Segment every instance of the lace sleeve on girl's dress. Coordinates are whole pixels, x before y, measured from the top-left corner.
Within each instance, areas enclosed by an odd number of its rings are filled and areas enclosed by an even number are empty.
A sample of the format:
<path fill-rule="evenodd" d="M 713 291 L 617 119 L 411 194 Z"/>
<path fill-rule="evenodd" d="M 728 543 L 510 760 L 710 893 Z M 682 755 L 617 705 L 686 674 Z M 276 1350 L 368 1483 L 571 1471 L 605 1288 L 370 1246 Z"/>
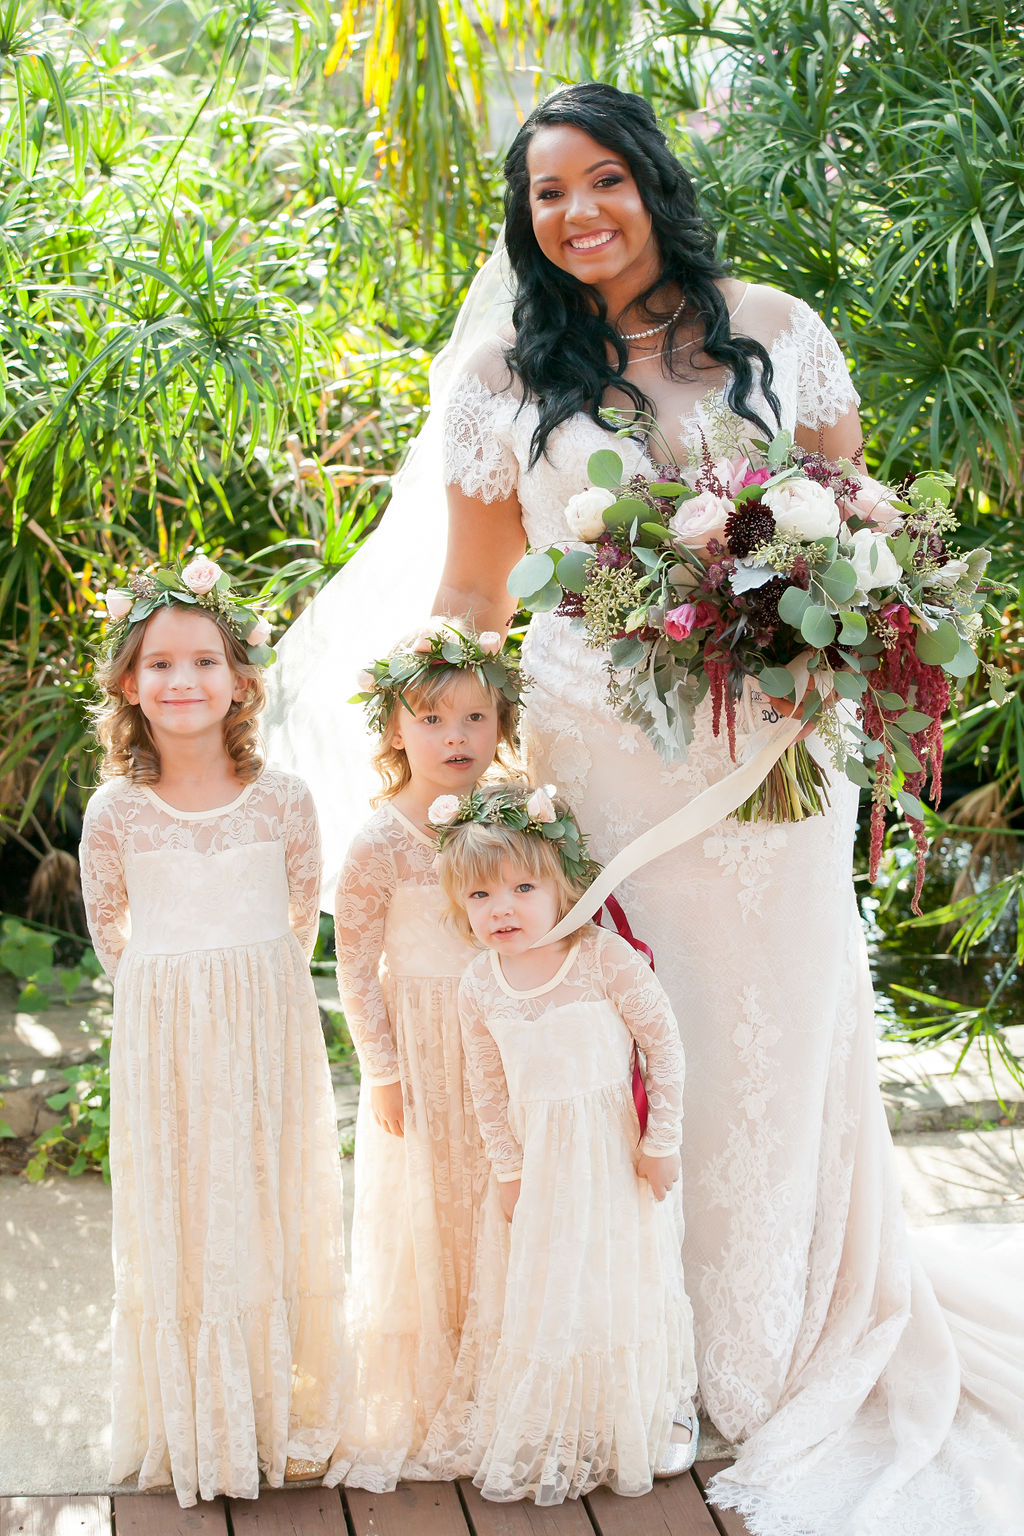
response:
<path fill-rule="evenodd" d="M 466 1072 L 485 1149 L 499 1182 L 510 1182 L 520 1177 L 522 1170 L 522 1149 L 511 1128 L 508 1115 L 508 1088 L 499 1048 L 486 1023 L 486 1012 L 480 984 L 471 973 L 463 978 L 459 994 L 459 1006 Z"/>
<path fill-rule="evenodd" d="M 797 358 L 797 423 L 811 428 L 832 427 L 844 415 L 859 404 L 859 396 L 852 382 L 846 360 L 834 337 L 816 312 L 802 301 L 795 301 L 791 322 L 791 335 Z"/>
<path fill-rule="evenodd" d="M 519 475 L 519 465 L 511 445 L 510 428 L 517 409 L 514 396 L 493 392 L 476 374 L 468 373 L 454 386 L 447 405 L 444 421 L 443 457 L 444 484 L 456 486 L 467 495 L 488 503 L 507 498 L 517 489 Z"/>
<path fill-rule="evenodd" d="M 348 1028 L 359 1058 L 362 1077 L 370 1086 L 383 1086 L 401 1081 L 396 1043 L 379 974 L 384 945 L 385 920 L 397 884 L 393 857 L 385 839 L 364 830 L 353 840 L 338 880 L 335 909 L 335 925 L 338 986 Z"/>
<path fill-rule="evenodd" d="M 678 1027 L 665 990 L 642 957 L 617 935 L 600 933 L 600 962 L 607 993 L 646 1058 L 645 1079 L 649 1104 L 649 1117 L 642 1150 L 652 1156 L 671 1154 L 679 1149 L 682 1132 L 684 1058 Z"/>
<path fill-rule="evenodd" d="M 130 920 L 125 882 L 120 819 L 108 788 L 93 796 L 85 811 L 79 856 L 82 888 L 89 931 L 96 954 L 109 978 L 113 980 L 130 932 Z"/>
<path fill-rule="evenodd" d="M 289 895 L 289 923 L 307 959 L 312 956 L 319 930 L 319 897 L 322 874 L 322 859 L 319 827 L 313 800 L 309 790 L 302 780 L 293 777 L 289 782 L 284 834 Z"/>

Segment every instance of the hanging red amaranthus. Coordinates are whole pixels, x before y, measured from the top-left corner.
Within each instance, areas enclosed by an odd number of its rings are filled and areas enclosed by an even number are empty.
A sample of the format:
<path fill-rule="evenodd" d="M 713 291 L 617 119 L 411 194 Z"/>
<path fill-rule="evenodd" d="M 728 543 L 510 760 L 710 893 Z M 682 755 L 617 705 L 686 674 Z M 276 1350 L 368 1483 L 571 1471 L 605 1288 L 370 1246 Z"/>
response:
<path fill-rule="evenodd" d="M 904 708 L 886 709 L 879 706 L 878 696 L 890 693 L 898 695 L 911 709 L 931 717 L 927 725 L 916 731 L 906 730 L 912 753 L 922 767 L 905 775 L 905 789 L 920 800 L 930 774 L 931 782 L 929 797 L 936 808 L 941 800 L 943 740 L 942 720 L 950 699 L 950 677 L 940 666 L 923 663 L 915 654 L 915 629 L 907 606 L 898 603 L 882 613 L 894 638 L 881 655 L 875 668 L 865 675 L 870 686 L 862 708 L 862 728 L 871 739 L 884 742 L 888 728 L 897 722 Z M 880 861 L 891 778 L 891 764 L 888 751 L 878 760 L 870 820 L 869 879 L 876 880 Z M 920 916 L 919 898 L 923 887 L 927 841 L 923 821 L 908 814 L 916 852 L 916 879 L 911 911 Z"/>

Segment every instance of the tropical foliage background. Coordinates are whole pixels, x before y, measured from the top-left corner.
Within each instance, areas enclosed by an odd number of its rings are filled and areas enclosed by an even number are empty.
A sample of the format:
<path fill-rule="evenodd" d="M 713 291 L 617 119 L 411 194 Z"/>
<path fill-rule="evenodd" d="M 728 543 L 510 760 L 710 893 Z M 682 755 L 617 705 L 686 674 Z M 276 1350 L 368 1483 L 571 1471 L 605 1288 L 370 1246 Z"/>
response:
<path fill-rule="evenodd" d="M 694 164 L 725 249 L 743 275 L 797 292 L 825 314 L 856 365 L 872 469 L 895 478 L 926 462 L 956 474 L 967 539 L 995 550 L 997 622 L 989 653 L 1010 675 L 998 706 L 974 683 L 947 734 L 947 799 L 936 823 L 930 930 L 901 928 L 905 834 L 893 827 L 887 887 L 864 900 L 881 956 L 900 954 L 901 980 L 882 989 L 891 1023 L 994 1039 L 1017 1007 L 1024 950 L 1024 879 L 1020 871 L 1024 697 L 1018 582 L 1024 551 L 1021 397 L 1024 318 L 1024 12 L 1015 0 L 597 0 L 583 8 L 554 0 L 342 0 L 333 14 L 318 0 L 180 0 L 115 8 L 106 0 L 0 0 L 0 842 L 6 910 L 71 931 L 76 927 L 73 854 L 92 765 L 86 721 L 98 594 L 128 566 L 204 550 L 250 572 L 255 589 L 277 577 L 292 611 L 358 547 L 387 498 L 387 483 L 426 403 L 426 364 L 448 334 L 462 293 L 500 220 L 500 158 L 519 106 L 564 78 L 602 77 L 645 92 Z M 974 969 L 933 968 L 956 934 Z"/>

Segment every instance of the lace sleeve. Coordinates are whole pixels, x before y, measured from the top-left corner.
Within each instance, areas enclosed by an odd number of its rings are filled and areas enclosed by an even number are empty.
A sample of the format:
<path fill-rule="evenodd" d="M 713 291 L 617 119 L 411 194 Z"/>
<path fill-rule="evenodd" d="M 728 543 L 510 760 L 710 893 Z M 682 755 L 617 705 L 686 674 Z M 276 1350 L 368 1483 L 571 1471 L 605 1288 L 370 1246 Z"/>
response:
<path fill-rule="evenodd" d="M 499 1182 L 510 1182 L 520 1177 L 522 1170 L 522 1149 L 511 1128 L 508 1115 L 508 1088 L 499 1048 L 487 1026 L 481 986 L 472 975 L 467 975 L 460 986 L 459 1005 L 467 1077 L 486 1152 Z"/>
<path fill-rule="evenodd" d="M 793 311 L 792 334 L 797 354 L 797 423 L 811 428 L 832 427 L 848 411 L 859 404 L 859 396 L 852 382 L 846 361 L 834 337 L 817 314 L 805 302 L 797 301 Z"/>
<path fill-rule="evenodd" d="M 665 1155 L 678 1150 L 682 1132 L 684 1057 L 677 1024 L 665 991 L 647 964 L 623 939 L 611 934 L 601 934 L 601 965 L 609 999 L 615 1004 L 626 1026 L 647 1058 L 645 1079 L 649 1103 L 649 1116 L 642 1150 L 651 1155 Z"/>
<path fill-rule="evenodd" d="M 454 387 L 447 406 L 444 421 L 443 467 L 445 485 L 456 485 L 466 494 L 488 503 L 508 498 L 517 488 L 520 468 L 511 445 L 509 428 L 517 407 L 515 399 L 510 395 L 493 393 L 477 376 L 468 373 Z"/>
<path fill-rule="evenodd" d="M 119 827 L 119 819 L 107 793 L 101 791 L 89 801 L 85 812 L 79 856 L 82 887 L 88 926 L 94 949 L 108 977 L 112 980 L 131 931 Z"/>
<path fill-rule="evenodd" d="M 400 1082 L 396 1043 L 379 974 L 384 945 L 384 924 L 396 885 L 395 866 L 385 839 L 362 833 L 354 839 L 342 869 L 336 892 L 335 923 L 338 986 L 347 1025 L 359 1058 L 362 1077 L 372 1087 Z"/>
<path fill-rule="evenodd" d="M 319 897 L 322 874 L 322 863 L 320 833 L 312 796 L 304 783 L 297 778 L 290 783 L 285 824 L 286 863 L 289 893 L 289 923 L 307 959 L 312 956 L 319 930 Z"/>

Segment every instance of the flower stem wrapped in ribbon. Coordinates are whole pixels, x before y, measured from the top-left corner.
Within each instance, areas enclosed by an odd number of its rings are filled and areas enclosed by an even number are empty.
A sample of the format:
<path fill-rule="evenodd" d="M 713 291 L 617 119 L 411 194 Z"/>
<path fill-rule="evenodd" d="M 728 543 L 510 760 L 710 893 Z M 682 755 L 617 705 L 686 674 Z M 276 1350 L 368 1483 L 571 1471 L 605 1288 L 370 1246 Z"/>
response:
<path fill-rule="evenodd" d="M 241 599 L 233 593 L 231 580 L 218 564 L 199 553 L 179 569 L 158 569 L 129 576 L 126 588 L 110 589 L 104 593 L 103 600 L 111 623 L 130 626 L 146 619 L 160 607 L 178 605 L 220 617 L 245 648 L 252 665 L 265 666 L 274 661 L 275 655 L 269 644 L 272 628 L 255 605 Z"/>

